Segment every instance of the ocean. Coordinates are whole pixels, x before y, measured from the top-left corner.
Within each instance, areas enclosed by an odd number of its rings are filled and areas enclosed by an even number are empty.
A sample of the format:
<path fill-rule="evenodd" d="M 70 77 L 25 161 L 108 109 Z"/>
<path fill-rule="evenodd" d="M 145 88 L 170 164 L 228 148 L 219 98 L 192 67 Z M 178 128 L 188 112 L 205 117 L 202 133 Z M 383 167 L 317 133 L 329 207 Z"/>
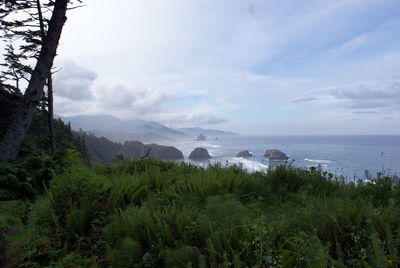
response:
<path fill-rule="evenodd" d="M 164 145 L 173 145 L 184 153 L 185 161 L 192 162 L 187 159 L 191 151 L 197 147 L 205 147 L 213 158 L 208 162 L 213 163 L 219 162 L 224 165 L 236 164 L 240 164 L 250 172 L 267 170 L 270 163 L 263 156 L 267 149 L 279 149 L 285 153 L 290 157 L 290 161 L 294 166 L 302 168 L 319 167 L 325 171 L 331 172 L 339 176 L 343 176 L 348 179 L 367 179 L 371 177 L 375 177 L 378 172 L 391 176 L 400 174 L 400 135 L 370 135 L 366 136 L 248 136 L 218 137 L 218 141 L 214 138 L 204 141 L 186 140 L 169 142 Z M 248 150 L 253 154 L 252 158 L 245 159 L 235 157 L 235 153 L 242 150 Z M 205 165 L 205 163 L 191 162 L 200 165 Z"/>

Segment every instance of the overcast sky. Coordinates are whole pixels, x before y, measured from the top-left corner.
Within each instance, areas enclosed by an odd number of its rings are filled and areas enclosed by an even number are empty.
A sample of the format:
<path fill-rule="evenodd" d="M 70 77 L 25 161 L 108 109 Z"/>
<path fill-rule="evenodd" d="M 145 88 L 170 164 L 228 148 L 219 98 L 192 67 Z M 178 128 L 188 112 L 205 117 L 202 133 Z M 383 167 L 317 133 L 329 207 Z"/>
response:
<path fill-rule="evenodd" d="M 56 113 L 62 115 L 93 114 L 110 114 L 120 118 L 155 120 L 170 126 L 199 126 L 236 131 L 243 134 L 272 135 L 279 134 L 400 134 L 400 0 L 394 0 L 185 0 L 114 0 L 110 6 L 110 0 L 85 0 L 86 7 L 70 11 L 63 33 L 56 64 L 61 70 L 55 75 Z"/>

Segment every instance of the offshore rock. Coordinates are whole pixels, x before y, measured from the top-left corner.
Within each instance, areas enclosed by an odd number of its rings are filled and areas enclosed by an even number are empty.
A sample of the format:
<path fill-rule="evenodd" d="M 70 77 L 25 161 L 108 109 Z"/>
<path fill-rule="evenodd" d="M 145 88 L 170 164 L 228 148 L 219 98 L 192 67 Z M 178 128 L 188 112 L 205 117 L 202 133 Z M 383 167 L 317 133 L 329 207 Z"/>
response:
<path fill-rule="evenodd" d="M 155 144 L 143 144 L 142 142 L 134 141 L 130 141 L 124 143 L 122 147 L 121 154 L 127 157 L 136 158 L 150 158 L 162 160 L 180 160 L 184 159 L 182 152 L 174 147 L 170 146 L 166 146 Z"/>
<path fill-rule="evenodd" d="M 270 150 L 266 150 L 265 154 L 263 155 L 267 158 L 272 161 L 277 161 L 288 160 L 289 158 L 286 154 L 279 150 L 275 149 L 268 149 Z"/>
<path fill-rule="evenodd" d="M 209 154 L 207 150 L 204 148 L 196 148 L 190 153 L 189 158 L 189 159 L 194 160 L 206 160 L 212 158 Z"/>
<path fill-rule="evenodd" d="M 206 139 L 205 135 L 201 134 L 199 134 L 195 140 L 200 141 L 205 141 Z"/>
<path fill-rule="evenodd" d="M 244 150 L 239 152 L 236 154 L 236 157 L 244 157 L 244 158 L 248 157 L 252 157 L 253 156 L 248 150 Z"/>
<path fill-rule="evenodd" d="M 149 150 L 148 156 L 146 157 L 151 158 L 163 160 L 180 160 L 184 159 L 182 152 L 176 148 L 172 146 L 163 146 L 155 144 L 149 144 L 144 146 Z"/>

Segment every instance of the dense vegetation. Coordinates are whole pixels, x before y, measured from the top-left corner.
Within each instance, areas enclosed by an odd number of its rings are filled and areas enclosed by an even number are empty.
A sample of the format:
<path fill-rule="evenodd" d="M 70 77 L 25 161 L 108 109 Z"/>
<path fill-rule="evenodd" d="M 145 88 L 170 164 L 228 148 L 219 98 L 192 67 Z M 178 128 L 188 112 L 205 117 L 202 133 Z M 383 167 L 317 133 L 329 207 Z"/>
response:
<path fill-rule="evenodd" d="M 2 231 L 4 266 L 9 267 L 395 267 L 400 264 L 400 184 L 396 178 L 380 177 L 367 183 L 359 182 L 346 183 L 318 170 L 301 170 L 288 166 L 281 166 L 268 173 L 249 174 L 238 167 L 225 167 L 215 166 L 205 169 L 183 163 L 179 164 L 148 159 L 134 160 L 125 159 L 113 166 L 106 165 L 89 168 L 83 165 L 76 152 L 70 151 L 65 158 L 65 171 L 51 180 L 45 192 L 30 206 L 25 201 L 10 201 L 1 203 L 0 231 Z"/>
<path fill-rule="evenodd" d="M 55 175 L 63 172 L 68 164 L 65 162 L 67 151 L 71 149 L 75 150 L 79 152 L 85 164 L 89 164 L 89 155 L 87 151 L 83 137 L 72 131 L 70 125 L 66 125 L 60 120 L 55 120 L 54 124 L 57 137 L 57 151 L 53 156 L 50 152 L 49 142 L 50 136 L 49 129 L 47 126 L 47 112 L 39 106 L 34 116 L 32 126 L 29 130 L 19 152 L 17 159 L 10 163 L 0 163 L 0 200 L 8 200 L 18 198 L 33 198 L 41 192 L 43 188 Z M 21 98 L 21 94 L 13 92 L 8 92 L 0 88 L 0 140 L 1 140 L 8 126 L 11 122 L 14 114 L 17 109 Z"/>

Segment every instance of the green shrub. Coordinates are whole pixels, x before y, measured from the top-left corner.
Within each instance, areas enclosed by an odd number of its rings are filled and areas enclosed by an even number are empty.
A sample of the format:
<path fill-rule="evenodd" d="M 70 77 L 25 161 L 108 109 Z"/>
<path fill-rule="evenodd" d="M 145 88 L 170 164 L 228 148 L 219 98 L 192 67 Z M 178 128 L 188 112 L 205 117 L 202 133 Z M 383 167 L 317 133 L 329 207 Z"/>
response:
<path fill-rule="evenodd" d="M 188 246 L 181 246 L 183 247 L 175 248 L 168 248 L 161 251 L 161 255 L 163 259 L 164 263 L 164 267 L 178 268 L 185 267 L 189 267 L 186 265 L 193 265 L 196 261 L 198 254 L 196 249 L 192 247 Z"/>
<path fill-rule="evenodd" d="M 367 183 L 363 182 L 346 183 L 341 179 L 317 170 L 302 170 L 289 166 L 281 166 L 267 173 L 249 174 L 237 167 L 226 168 L 216 165 L 207 169 L 195 167 L 184 163 L 179 164 L 154 160 L 137 160 L 123 159 L 114 166 L 98 166 L 90 169 L 82 165 L 76 154 L 71 152 L 66 157 L 65 172 L 51 179 L 42 196 L 37 199 L 25 225 L 19 233 L 11 237 L 5 248 L 9 267 L 272 267 L 391 267 L 400 266 L 400 202 L 399 183 L 397 179 L 382 177 Z M 4 231 L 11 224 L 23 222 L 19 215 L 7 217 L 0 214 L 0 226 Z"/>
<path fill-rule="evenodd" d="M 109 248 L 107 252 L 108 261 L 110 267 L 116 267 L 114 268 L 122 267 L 120 268 L 129 267 L 133 267 L 141 261 L 142 253 L 142 248 L 140 243 L 128 237 L 125 237 L 119 241 L 119 245 L 113 249 Z"/>
<path fill-rule="evenodd" d="M 26 171 L 26 169 L 20 167 L 9 163 L 0 163 L 0 200 L 15 200 L 24 198 L 29 199 L 33 199 L 37 192 L 33 185 L 29 172 Z"/>
<path fill-rule="evenodd" d="M 69 172 L 73 166 L 81 165 L 81 160 L 78 153 L 72 150 L 67 150 L 65 151 L 58 151 L 54 156 L 38 155 L 32 155 L 24 158 L 20 158 L 10 163 L 0 163 L 0 200 L 34 199 L 38 194 L 43 193 L 44 188 L 48 187 L 50 180 L 65 172 Z"/>
<path fill-rule="evenodd" d="M 79 252 L 71 252 L 62 257 L 48 266 L 45 267 L 50 268 L 78 268 L 93 267 L 97 267 L 96 262 L 96 261 L 90 258 L 83 257 Z"/>
<path fill-rule="evenodd" d="M 12 236 L 16 233 L 21 229 L 28 210 L 28 203 L 23 201 L 0 201 L 0 261 L 3 257 L 6 249 Z"/>

